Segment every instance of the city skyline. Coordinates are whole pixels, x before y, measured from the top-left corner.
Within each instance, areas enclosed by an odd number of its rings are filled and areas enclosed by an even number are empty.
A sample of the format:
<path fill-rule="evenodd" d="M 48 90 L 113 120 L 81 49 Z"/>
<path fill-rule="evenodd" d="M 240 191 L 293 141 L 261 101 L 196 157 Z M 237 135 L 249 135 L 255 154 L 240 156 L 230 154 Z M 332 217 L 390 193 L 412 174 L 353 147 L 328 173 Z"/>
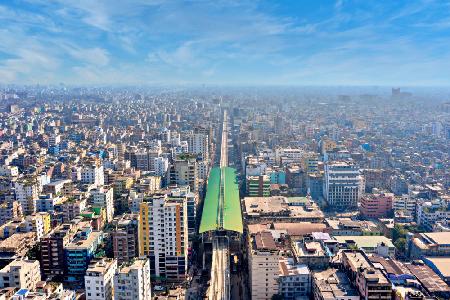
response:
<path fill-rule="evenodd" d="M 0 36 L 0 84 L 53 84 L 63 82 L 67 84 L 214 84 L 237 85 L 366 85 L 448 86 L 450 80 L 450 57 L 447 40 L 450 35 L 450 3 L 443 1 L 403 1 L 392 3 L 383 3 L 356 1 L 326 1 L 318 3 L 307 1 L 290 1 L 286 3 L 222 1 L 217 2 L 195 1 L 190 2 L 168 1 L 131 1 L 109 5 L 104 1 L 5 1 L 0 7 L 0 19 L 3 24 Z"/>

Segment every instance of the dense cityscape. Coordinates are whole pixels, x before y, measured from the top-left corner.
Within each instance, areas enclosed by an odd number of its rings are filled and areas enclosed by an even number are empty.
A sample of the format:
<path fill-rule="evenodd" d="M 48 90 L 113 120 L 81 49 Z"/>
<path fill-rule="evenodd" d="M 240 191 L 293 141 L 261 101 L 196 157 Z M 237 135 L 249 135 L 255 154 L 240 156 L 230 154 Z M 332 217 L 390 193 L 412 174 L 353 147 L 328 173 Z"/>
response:
<path fill-rule="evenodd" d="M 3 86 L 0 95 L 0 299 L 93 299 L 406 299 L 450 299 L 450 102 L 445 90 L 411 90 L 395 88 L 258 88 L 188 87 L 130 88 L 37 86 Z"/>
<path fill-rule="evenodd" d="M 0 0 L 0 300 L 450 300 L 450 0 L 403 0 L 389 1 L 331 0 Z"/>

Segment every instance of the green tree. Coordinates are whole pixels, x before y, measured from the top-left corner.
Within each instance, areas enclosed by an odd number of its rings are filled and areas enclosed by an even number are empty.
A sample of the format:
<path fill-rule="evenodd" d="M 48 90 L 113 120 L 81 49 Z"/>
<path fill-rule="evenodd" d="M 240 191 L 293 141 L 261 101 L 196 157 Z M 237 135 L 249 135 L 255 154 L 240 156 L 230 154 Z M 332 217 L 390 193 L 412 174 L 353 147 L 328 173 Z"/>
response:
<path fill-rule="evenodd" d="M 401 238 L 397 239 L 394 243 L 395 246 L 399 251 L 404 252 L 405 250 L 406 243 L 406 239 L 404 238 Z"/>

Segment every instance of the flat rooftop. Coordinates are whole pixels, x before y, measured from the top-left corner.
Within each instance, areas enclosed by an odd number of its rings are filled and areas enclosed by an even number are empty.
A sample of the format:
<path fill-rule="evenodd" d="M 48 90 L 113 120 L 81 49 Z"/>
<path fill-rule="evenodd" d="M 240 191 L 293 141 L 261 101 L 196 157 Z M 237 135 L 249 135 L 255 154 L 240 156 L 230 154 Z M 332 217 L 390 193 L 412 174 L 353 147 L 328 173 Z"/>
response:
<path fill-rule="evenodd" d="M 289 198 L 282 196 L 273 196 L 269 197 L 245 197 L 244 202 L 246 215 L 250 217 L 266 217 L 293 218 L 323 218 L 324 214 L 315 203 L 308 203 L 307 206 L 297 204 L 307 203 L 301 200 L 302 198 Z M 300 199 L 300 201 L 295 200 Z M 296 204 L 298 205 L 291 205 Z"/>
<path fill-rule="evenodd" d="M 395 247 L 390 239 L 384 236 L 335 236 L 334 238 L 340 243 L 345 243 L 353 241 L 359 248 L 376 248 L 379 243 L 383 243 L 388 246 L 388 247 L 393 249 Z"/>
<path fill-rule="evenodd" d="M 326 255 L 324 250 L 322 247 L 321 243 L 316 241 L 306 241 L 304 242 L 300 241 L 296 241 L 295 244 L 295 248 L 294 248 L 298 257 L 306 257 L 315 256 L 319 257 L 324 256 Z"/>
<path fill-rule="evenodd" d="M 359 294 L 356 289 L 351 286 L 350 281 L 346 274 L 342 271 L 333 268 L 318 272 L 313 274 L 314 281 L 316 285 L 322 294 L 324 299 L 333 299 L 349 297 L 358 296 Z"/>
<path fill-rule="evenodd" d="M 100 231 L 92 231 L 86 239 L 79 239 L 75 241 L 72 241 L 65 249 L 74 250 L 82 248 L 89 248 L 95 240 L 99 238 L 102 234 L 102 232 Z"/>
<path fill-rule="evenodd" d="M 307 265 L 299 264 L 295 264 L 292 258 L 281 258 L 279 262 L 280 276 L 286 276 L 305 275 L 309 275 L 310 271 Z"/>

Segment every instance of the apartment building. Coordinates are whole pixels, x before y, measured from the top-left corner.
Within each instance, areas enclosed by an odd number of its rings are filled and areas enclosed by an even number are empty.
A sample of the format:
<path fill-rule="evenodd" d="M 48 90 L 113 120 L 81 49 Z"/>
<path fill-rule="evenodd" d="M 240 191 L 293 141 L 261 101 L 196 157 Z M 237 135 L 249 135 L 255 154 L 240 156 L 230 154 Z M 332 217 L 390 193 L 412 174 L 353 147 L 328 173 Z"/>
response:
<path fill-rule="evenodd" d="M 118 261 L 119 266 L 123 263 L 131 260 L 139 255 L 138 237 L 139 215 L 137 214 L 126 214 L 121 217 L 113 220 L 112 225 L 112 234 L 111 232 L 112 239 L 114 256 Z"/>
<path fill-rule="evenodd" d="M 394 211 L 403 211 L 409 213 L 409 215 L 413 215 L 414 216 L 416 212 L 416 207 L 417 199 L 411 197 L 407 194 L 404 194 L 400 196 L 396 196 L 393 201 L 392 206 Z"/>
<path fill-rule="evenodd" d="M 310 294 L 311 288 L 311 274 L 309 268 L 305 265 L 299 264 L 295 264 L 293 258 L 281 257 L 279 263 L 279 274 L 278 281 L 279 287 L 278 294 L 282 295 L 284 300 L 295 300 L 301 297 L 306 297 Z"/>
<path fill-rule="evenodd" d="M 117 260 L 113 259 L 106 258 L 102 258 L 102 259 L 94 261 L 90 264 L 86 271 L 84 278 L 85 287 L 86 295 L 86 300 L 114 300 L 114 276 L 116 272 L 117 268 Z"/>
<path fill-rule="evenodd" d="M 207 161 L 209 158 L 209 140 L 208 135 L 200 133 L 192 133 L 187 136 L 188 149 L 189 153 L 200 154 L 202 158 L 203 161 Z"/>
<path fill-rule="evenodd" d="M 419 199 L 416 208 L 416 220 L 417 224 L 429 231 L 433 230 L 433 225 L 438 222 L 442 222 L 446 225 L 450 219 L 450 204 L 446 200 L 437 198 L 429 201 L 423 199 Z"/>
<path fill-rule="evenodd" d="M 246 191 L 248 196 L 251 197 L 269 197 L 270 195 L 270 179 L 268 175 L 262 175 L 258 176 L 247 176 L 246 179 Z"/>
<path fill-rule="evenodd" d="M 111 222 L 113 220 L 114 216 L 114 194 L 113 187 L 109 186 L 105 186 L 95 189 L 91 190 L 90 194 L 91 192 L 90 204 L 95 207 L 100 207 L 105 208 L 106 212 L 106 218 L 107 222 Z"/>
<path fill-rule="evenodd" d="M 14 182 L 15 199 L 21 204 L 24 214 L 32 214 L 36 212 L 35 201 L 38 198 L 41 191 L 40 185 L 36 179 L 21 179 L 21 180 Z"/>
<path fill-rule="evenodd" d="M 0 271 L 0 288 L 13 287 L 15 288 L 32 290 L 35 289 L 36 285 L 41 279 L 40 266 L 39 261 L 35 260 L 15 260 L 10 263 L 2 269 Z"/>
<path fill-rule="evenodd" d="M 84 165 L 81 169 L 81 183 L 88 184 L 93 184 L 97 186 L 101 186 L 105 184 L 104 171 L 104 167 L 101 165 L 94 164 L 90 165 Z"/>
<path fill-rule="evenodd" d="M 70 224 L 59 227 L 43 237 L 40 242 L 41 254 L 41 264 L 42 272 L 47 278 L 63 276 L 66 268 L 64 263 L 66 263 L 65 258 L 64 248 L 70 243 Z"/>
<path fill-rule="evenodd" d="M 69 198 L 64 202 L 60 204 L 60 208 L 62 212 L 63 216 L 63 222 L 67 223 L 74 219 L 76 217 L 80 215 L 86 208 L 87 200 L 83 198 L 78 198 L 73 197 Z"/>
<path fill-rule="evenodd" d="M 164 277 L 169 281 L 178 282 L 184 280 L 186 275 L 187 267 L 188 225 L 187 227 L 187 206 L 186 202 L 179 199 L 171 199 L 168 195 L 164 194 L 157 194 L 145 199 L 140 205 L 139 238 L 139 252 L 141 256 L 145 255 L 149 257 L 150 263 L 151 274 L 160 277 Z"/>
<path fill-rule="evenodd" d="M 388 213 L 392 211 L 392 205 L 394 197 L 394 193 L 380 193 L 376 192 L 372 194 L 366 194 L 361 197 L 360 202 L 360 211 L 362 215 L 367 217 L 376 218 L 384 217 L 388 215 Z"/>
<path fill-rule="evenodd" d="M 151 288 L 150 261 L 146 258 L 134 259 L 131 264 L 125 265 L 118 270 L 114 276 L 114 300 L 143 300 L 152 299 L 151 292 Z"/>
<path fill-rule="evenodd" d="M 84 227 L 76 233 L 75 238 L 64 248 L 66 261 L 66 282 L 77 284 L 83 277 L 98 247 L 103 239 L 103 233 L 100 231 L 93 231 L 91 227 Z"/>
<path fill-rule="evenodd" d="M 158 157 L 154 158 L 154 167 L 155 175 L 159 176 L 164 177 L 167 175 L 168 168 L 169 166 L 169 162 L 168 158 L 164 157 Z"/>
<path fill-rule="evenodd" d="M 392 285 L 382 272 L 374 267 L 366 255 L 363 251 L 354 251 L 344 250 L 342 253 L 342 261 L 343 267 L 351 281 L 359 293 L 362 299 L 381 299 L 390 300 L 392 296 Z"/>
<path fill-rule="evenodd" d="M 270 300 L 272 296 L 278 293 L 279 287 L 278 283 L 279 271 L 279 249 L 275 242 L 271 232 L 259 232 L 250 236 L 248 262 L 249 276 L 249 280 L 252 299 L 265 300 Z"/>
<path fill-rule="evenodd" d="M 197 163 L 195 158 L 188 157 L 184 159 L 176 159 L 170 167 L 169 170 L 169 184 L 175 184 L 181 186 L 185 185 L 189 185 L 192 191 L 197 192 L 199 188 L 199 183 Z"/>

